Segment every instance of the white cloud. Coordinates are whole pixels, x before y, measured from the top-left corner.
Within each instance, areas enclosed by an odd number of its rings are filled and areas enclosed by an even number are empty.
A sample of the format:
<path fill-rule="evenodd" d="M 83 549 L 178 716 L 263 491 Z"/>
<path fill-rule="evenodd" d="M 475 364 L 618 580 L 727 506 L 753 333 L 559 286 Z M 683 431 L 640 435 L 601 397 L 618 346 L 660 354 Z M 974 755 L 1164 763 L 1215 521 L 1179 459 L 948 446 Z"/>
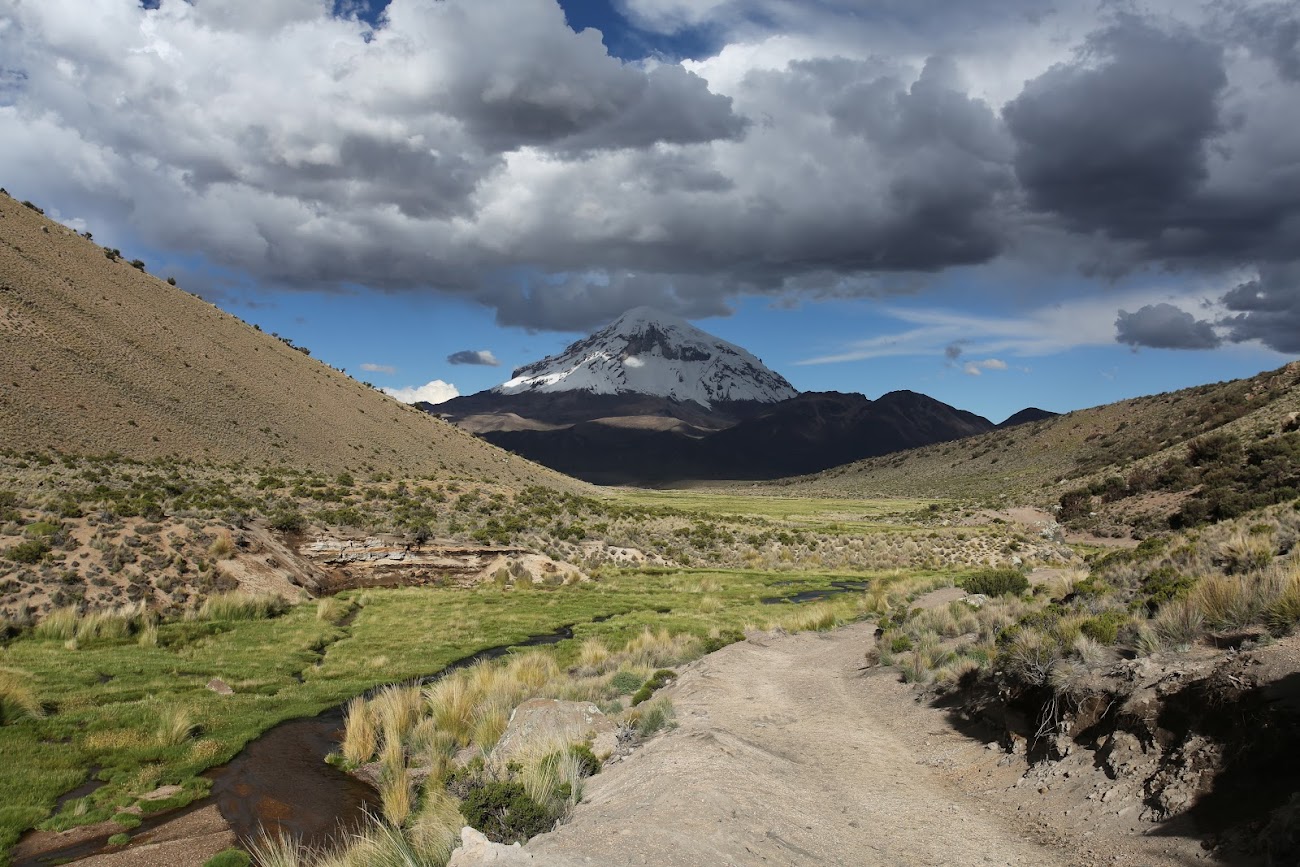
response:
<path fill-rule="evenodd" d="M 995 358 L 991 358 L 983 360 L 967 362 L 963 368 L 963 372 L 972 376 L 980 376 L 984 370 L 1005 370 L 1009 368 L 1005 362 Z"/>
<path fill-rule="evenodd" d="M 439 380 L 434 380 L 420 386 L 401 388 L 386 388 L 380 389 L 385 393 L 404 403 L 426 402 L 432 404 L 438 404 L 459 396 L 459 392 L 455 385 Z"/>
<path fill-rule="evenodd" d="M 622 360 L 625 366 L 631 368 L 639 368 L 644 367 L 645 363 L 643 360 L 635 356 L 628 356 Z"/>
<path fill-rule="evenodd" d="M 366 362 L 360 365 L 360 369 L 366 372 L 375 373 L 381 373 L 391 375 L 397 373 L 397 368 L 393 366 Z"/>

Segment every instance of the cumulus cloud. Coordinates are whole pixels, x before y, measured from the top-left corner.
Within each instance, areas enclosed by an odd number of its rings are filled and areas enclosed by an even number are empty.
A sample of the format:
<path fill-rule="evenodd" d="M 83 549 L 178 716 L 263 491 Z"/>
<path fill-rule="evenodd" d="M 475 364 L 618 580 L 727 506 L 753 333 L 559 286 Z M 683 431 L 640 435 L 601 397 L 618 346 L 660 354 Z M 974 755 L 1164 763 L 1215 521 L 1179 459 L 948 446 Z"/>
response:
<path fill-rule="evenodd" d="M 448 363 L 455 365 L 474 365 L 497 366 L 501 363 L 490 350 L 462 350 L 450 354 L 447 358 Z"/>
<path fill-rule="evenodd" d="M 1210 349 L 1219 346 L 1221 342 L 1209 320 L 1197 320 L 1194 315 L 1168 303 L 1163 302 L 1144 306 L 1132 313 L 1120 310 L 1116 319 L 1117 341 L 1136 347 L 1142 346 L 1154 348 L 1177 349 Z"/>
<path fill-rule="evenodd" d="M 572 32 L 556 0 L 392 0 L 377 25 L 333 10 L 355 7 L 318 0 L 160 0 L 147 9 L 136 0 L 43 0 L 0 5 L 0 170 L 18 192 L 86 223 L 102 241 L 193 255 L 263 286 L 441 292 L 490 307 L 501 324 L 556 330 L 589 329 L 640 303 L 690 317 L 725 315 L 744 294 L 794 300 L 924 291 L 931 274 L 1013 260 L 1111 273 L 1153 266 L 1222 274 L 1259 269 L 1260 286 L 1231 293 L 1227 337 L 1287 347 L 1285 291 L 1267 276 L 1292 266 L 1300 249 L 1300 180 L 1293 157 L 1300 149 L 1300 19 L 1290 3 L 1241 0 L 1201 4 L 1152 0 L 1150 17 L 1114 13 L 1117 4 L 1043 4 L 1029 0 L 961 0 L 797 3 L 792 0 L 620 0 L 638 25 L 666 33 L 703 27 L 721 47 L 713 57 L 676 63 L 660 56 L 630 63 L 608 55 L 597 31 Z"/>
<path fill-rule="evenodd" d="M 401 388 L 386 388 L 380 389 L 385 393 L 404 403 L 412 404 L 422 402 L 433 404 L 438 404 L 459 396 L 459 392 L 455 385 L 439 380 L 433 380 L 423 385 Z"/>
<path fill-rule="evenodd" d="M 390 375 L 394 374 L 398 371 L 395 366 L 367 362 L 360 365 L 362 371 L 373 373 L 381 373 Z"/>

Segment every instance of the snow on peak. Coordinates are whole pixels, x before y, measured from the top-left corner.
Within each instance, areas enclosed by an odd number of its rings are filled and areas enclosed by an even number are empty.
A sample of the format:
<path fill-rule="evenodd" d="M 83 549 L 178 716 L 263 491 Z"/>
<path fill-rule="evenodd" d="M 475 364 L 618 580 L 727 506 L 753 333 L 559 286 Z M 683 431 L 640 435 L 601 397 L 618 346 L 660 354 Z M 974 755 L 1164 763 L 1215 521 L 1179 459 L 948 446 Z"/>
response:
<path fill-rule="evenodd" d="M 695 402 L 707 407 L 718 401 L 756 401 L 773 404 L 799 394 L 789 383 L 746 350 L 709 334 L 680 318 L 644 306 L 631 309 L 603 329 L 571 345 L 563 352 L 515 370 L 512 379 L 492 390 L 505 395 L 538 392 L 586 391 L 595 394 L 637 393 Z"/>

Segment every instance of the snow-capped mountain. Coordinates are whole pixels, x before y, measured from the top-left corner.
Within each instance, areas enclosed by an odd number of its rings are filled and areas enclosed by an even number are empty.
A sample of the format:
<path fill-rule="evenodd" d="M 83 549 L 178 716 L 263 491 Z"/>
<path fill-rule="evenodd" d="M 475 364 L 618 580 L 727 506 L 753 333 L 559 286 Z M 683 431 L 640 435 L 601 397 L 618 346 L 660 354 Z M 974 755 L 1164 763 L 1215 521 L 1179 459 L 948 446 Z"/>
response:
<path fill-rule="evenodd" d="M 491 391 L 505 395 L 564 392 L 585 392 L 593 394 L 643 394 L 683 401 L 693 401 L 707 408 L 718 402 L 745 401 L 776 403 L 797 396 L 797 390 L 748 351 L 707 333 L 680 318 L 643 306 L 628 311 L 608 326 L 569 346 L 564 352 L 515 370 L 511 379 Z"/>

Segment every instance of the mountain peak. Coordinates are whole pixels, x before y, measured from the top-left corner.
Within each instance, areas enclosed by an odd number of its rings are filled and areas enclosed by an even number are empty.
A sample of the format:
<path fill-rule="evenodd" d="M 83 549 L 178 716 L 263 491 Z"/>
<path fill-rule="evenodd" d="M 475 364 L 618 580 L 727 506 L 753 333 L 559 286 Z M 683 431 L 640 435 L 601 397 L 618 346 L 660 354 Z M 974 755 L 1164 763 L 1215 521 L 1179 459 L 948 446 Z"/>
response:
<path fill-rule="evenodd" d="M 748 351 L 701 330 L 680 317 L 643 306 L 630 309 L 604 328 L 570 345 L 561 353 L 515 370 L 510 380 L 492 390 L 502 394 L 584 391 L 594 394 L 646 394 L 711 406 L 714 402 L 747 401 L 774 403 L 797 395 L 797 390 Z"/>

